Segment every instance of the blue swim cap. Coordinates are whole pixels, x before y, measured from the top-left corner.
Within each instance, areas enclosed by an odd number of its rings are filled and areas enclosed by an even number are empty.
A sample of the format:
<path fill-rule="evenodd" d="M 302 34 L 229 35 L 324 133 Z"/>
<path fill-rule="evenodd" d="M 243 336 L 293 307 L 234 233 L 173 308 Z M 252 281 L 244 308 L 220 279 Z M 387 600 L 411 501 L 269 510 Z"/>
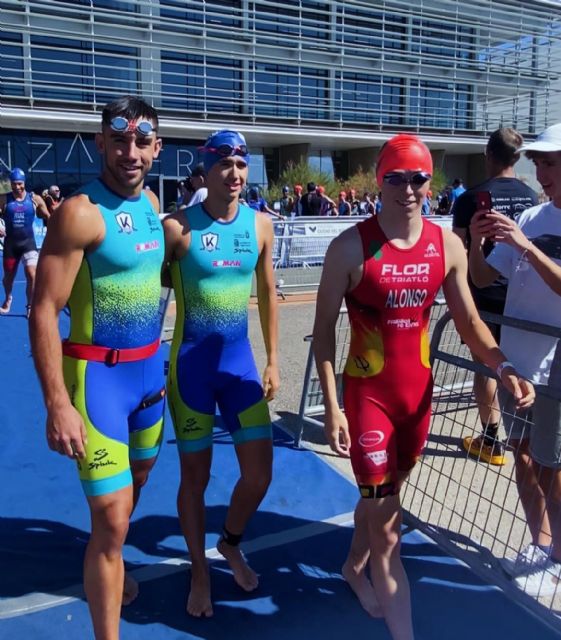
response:
<path fill-rule="evenodd" d="M 221 130 L 212 134 L 207 140 L 202 148 L 203 154 L 204 169 L 208 173 L 214 164 L 224 157 L 235 156 L 242 158 L 248 165 L 250 158 L 246 141 L 243 135 L 236 131 L 230 130 Z"/>
<path fill-rule="evenodd" d="M 9 178 L 11 183 L 12 182 L 25 182 L 26 176 L 25 178 L 25 173 L 19 168 L 14 168 L 10 173 Z"/>

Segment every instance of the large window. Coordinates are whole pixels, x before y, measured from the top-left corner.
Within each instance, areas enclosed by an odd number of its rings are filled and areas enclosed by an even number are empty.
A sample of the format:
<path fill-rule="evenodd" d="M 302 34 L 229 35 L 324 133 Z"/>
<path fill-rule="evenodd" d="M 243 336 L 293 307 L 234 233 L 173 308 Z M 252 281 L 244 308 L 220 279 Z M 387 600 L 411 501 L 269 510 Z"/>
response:
<path fill-rule="evenodd" d="M 413 22 L 413 27 L 411 32 L 410 45 L 412 52 L 422 56 L 423 62 L 427 63 L 437 63 L 442 66 L 464 66 L 474 58 L 474 42 L 473 29 L 464 25 L 439 22 L 415 18 Z"/>
<path fill-rule="evenodd" d="M 203 3 L 199 0 L 160 0 L 160 16 L 162 20 L 162 26 L 172 29 L 180 33 L 190 25 L 206 25 L 209 35 L 223 35 L 220 29 L 224 27 L 235 28 L 240 28 L 242 15 L 241 0 L 207 0 Z"/>
<path fill-rule="evenodd" d="M 339 118 L 344 121 L 383 124 L 401 124 L 403 120 L 403 81 L 394 78 L 361 74 L 345 73 L 339 82 L 337 94 L 337 109 L 339 113 Z"/>
<path fill-rule="evenodd" d="M 325 119 L 327 115 L 327 72 L 311 68 L 301 67 L 292 67 L 268 64 L 257 64 L 255 71 L 255 89 L 253 97 L 255 114 L 296 119 Z"/>
<path fill-rule="evenodd" d="M 239 61 L 203 56 L 180 54 L 173 52 L 162 52 L 162 106 L 166 108 L 199 112 L 219 112 L 238 113 L 241 109 L 241 69 Z"/>
<path fill-rule="evenodd" d="M 5 96 L 24 96 L 24 78 L 23 59 L 22 36 L 16 33 L 0 31 L 0 75 L 2 78 L 0 95 Z"/>
<path fill-rule="evenodd" d="M 95 44 L 91 42 L 39 36 L 31 36 L 31 61 L 34 97 L 53 100 L 103 103 L 112 100 L 116 95 L 126 93 L 138 93 L 136 49 L 114 45 Z"/>
<path fill-rule="evenodd" d="M 406 46 L 406 24 L 405 17 L 387 12 L 379 12 L 363 9 L 349 7 L 341 2 L 340 11 L 337 16 L 337 25 L 336 36 L 337 42 L 344 46 L 362 49 L 364 53 L 370 53 L 374 50 L 380 53 L 382 49 L 387 53 L 388 50 L 404 50 Z"/>
<path fill-rule="evenodd" d="M 411 84 L 410 93 L 410 111 L 409 124 L 416 126 L 450 130 L 471 128 L 470 89 L 469 85 L 463 84 L 443 83 L 424 81 L 416 81 Z"/>

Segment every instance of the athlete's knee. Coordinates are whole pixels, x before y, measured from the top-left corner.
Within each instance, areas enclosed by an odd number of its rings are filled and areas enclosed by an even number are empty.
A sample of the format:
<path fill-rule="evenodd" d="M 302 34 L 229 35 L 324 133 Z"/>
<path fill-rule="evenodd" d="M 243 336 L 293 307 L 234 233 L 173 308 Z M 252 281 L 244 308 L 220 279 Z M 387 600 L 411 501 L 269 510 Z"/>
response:
<path fill-rule="evenodd" d="M 119 500 L 105 500 L 100 505 L 92 504 L 92 537 L 101 548 L 107 553 L 115 552 L 120 552 L 126 538 L 128 532 L 130 515 L 132 510 L 132 500 Z"/>
<path fill-rule="evenodd" d="M 210 453 L 206 451 L 195 454 L 181 455 L 181 472 L 180 491 L 196 495 L 204 493 L 210 481 Z"/>
<path fill-rule="evenodd" d="M 248 469 L 243 469 L 241 477 L 242 480 L 250 490 L 259 495 L 265 495 L 272 481 L 272 468 L 265 465 L 258 468 Z"/>

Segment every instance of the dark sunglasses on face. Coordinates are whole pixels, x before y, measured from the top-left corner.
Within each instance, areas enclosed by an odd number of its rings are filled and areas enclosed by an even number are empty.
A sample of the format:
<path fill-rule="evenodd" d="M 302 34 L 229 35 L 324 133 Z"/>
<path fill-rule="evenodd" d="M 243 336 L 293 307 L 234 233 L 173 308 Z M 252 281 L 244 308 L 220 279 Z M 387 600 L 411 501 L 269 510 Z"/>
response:
<path fill-rule="evenodd" d="M 137 122 L 130 121 L 120 115 L 112 119 L 110 123 L 111 129 L 117 132 L 137 132 L 144 136 L 148 136 L 157 130 L 152 123 L 146 120 L 142 120 Z"/>
<path fill-rule="evenodd" d="M 410 184 L 414 187 L 419 187 L 423 185 L 432 178 L 431 174 L 423 172 L 417 172 L 408 176 L 407 174 L 396 172 L 386 174 L 383 178 L 383 181 L 387 184 L 394 186 L 399 186 L 405 184 Z"/>
<path fill-rule="evenodd" d="M 248 149 L 246 145 L 233 146 L 228 144 L 222 144 L 217 147 L 202 147 L 203 151 L 215 153 L 220 156 L 225 157 L 231 156 L 238 155 L 242 157 L 247 156 L 249 153 Z"/>

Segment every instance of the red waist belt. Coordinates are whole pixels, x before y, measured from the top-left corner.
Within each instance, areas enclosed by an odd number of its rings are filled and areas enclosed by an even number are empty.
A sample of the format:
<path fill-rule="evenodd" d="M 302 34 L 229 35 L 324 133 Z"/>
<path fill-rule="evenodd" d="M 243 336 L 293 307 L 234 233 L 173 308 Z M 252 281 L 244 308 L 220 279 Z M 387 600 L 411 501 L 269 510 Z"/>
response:
<path fill-rule="evenodd" d="M 71 342 L 67 340 L 62 340 L 62 350 L 64 355 L 78 359 L 100 362 L 104 362 L 108 365 L 114 365 L 120 362 L 131 362 L 141 360 L 149 357 L 156 353 L 160 345 L 160 340 L 159 339 L 148 345 L 140 347 L 119 349 Z"/>

